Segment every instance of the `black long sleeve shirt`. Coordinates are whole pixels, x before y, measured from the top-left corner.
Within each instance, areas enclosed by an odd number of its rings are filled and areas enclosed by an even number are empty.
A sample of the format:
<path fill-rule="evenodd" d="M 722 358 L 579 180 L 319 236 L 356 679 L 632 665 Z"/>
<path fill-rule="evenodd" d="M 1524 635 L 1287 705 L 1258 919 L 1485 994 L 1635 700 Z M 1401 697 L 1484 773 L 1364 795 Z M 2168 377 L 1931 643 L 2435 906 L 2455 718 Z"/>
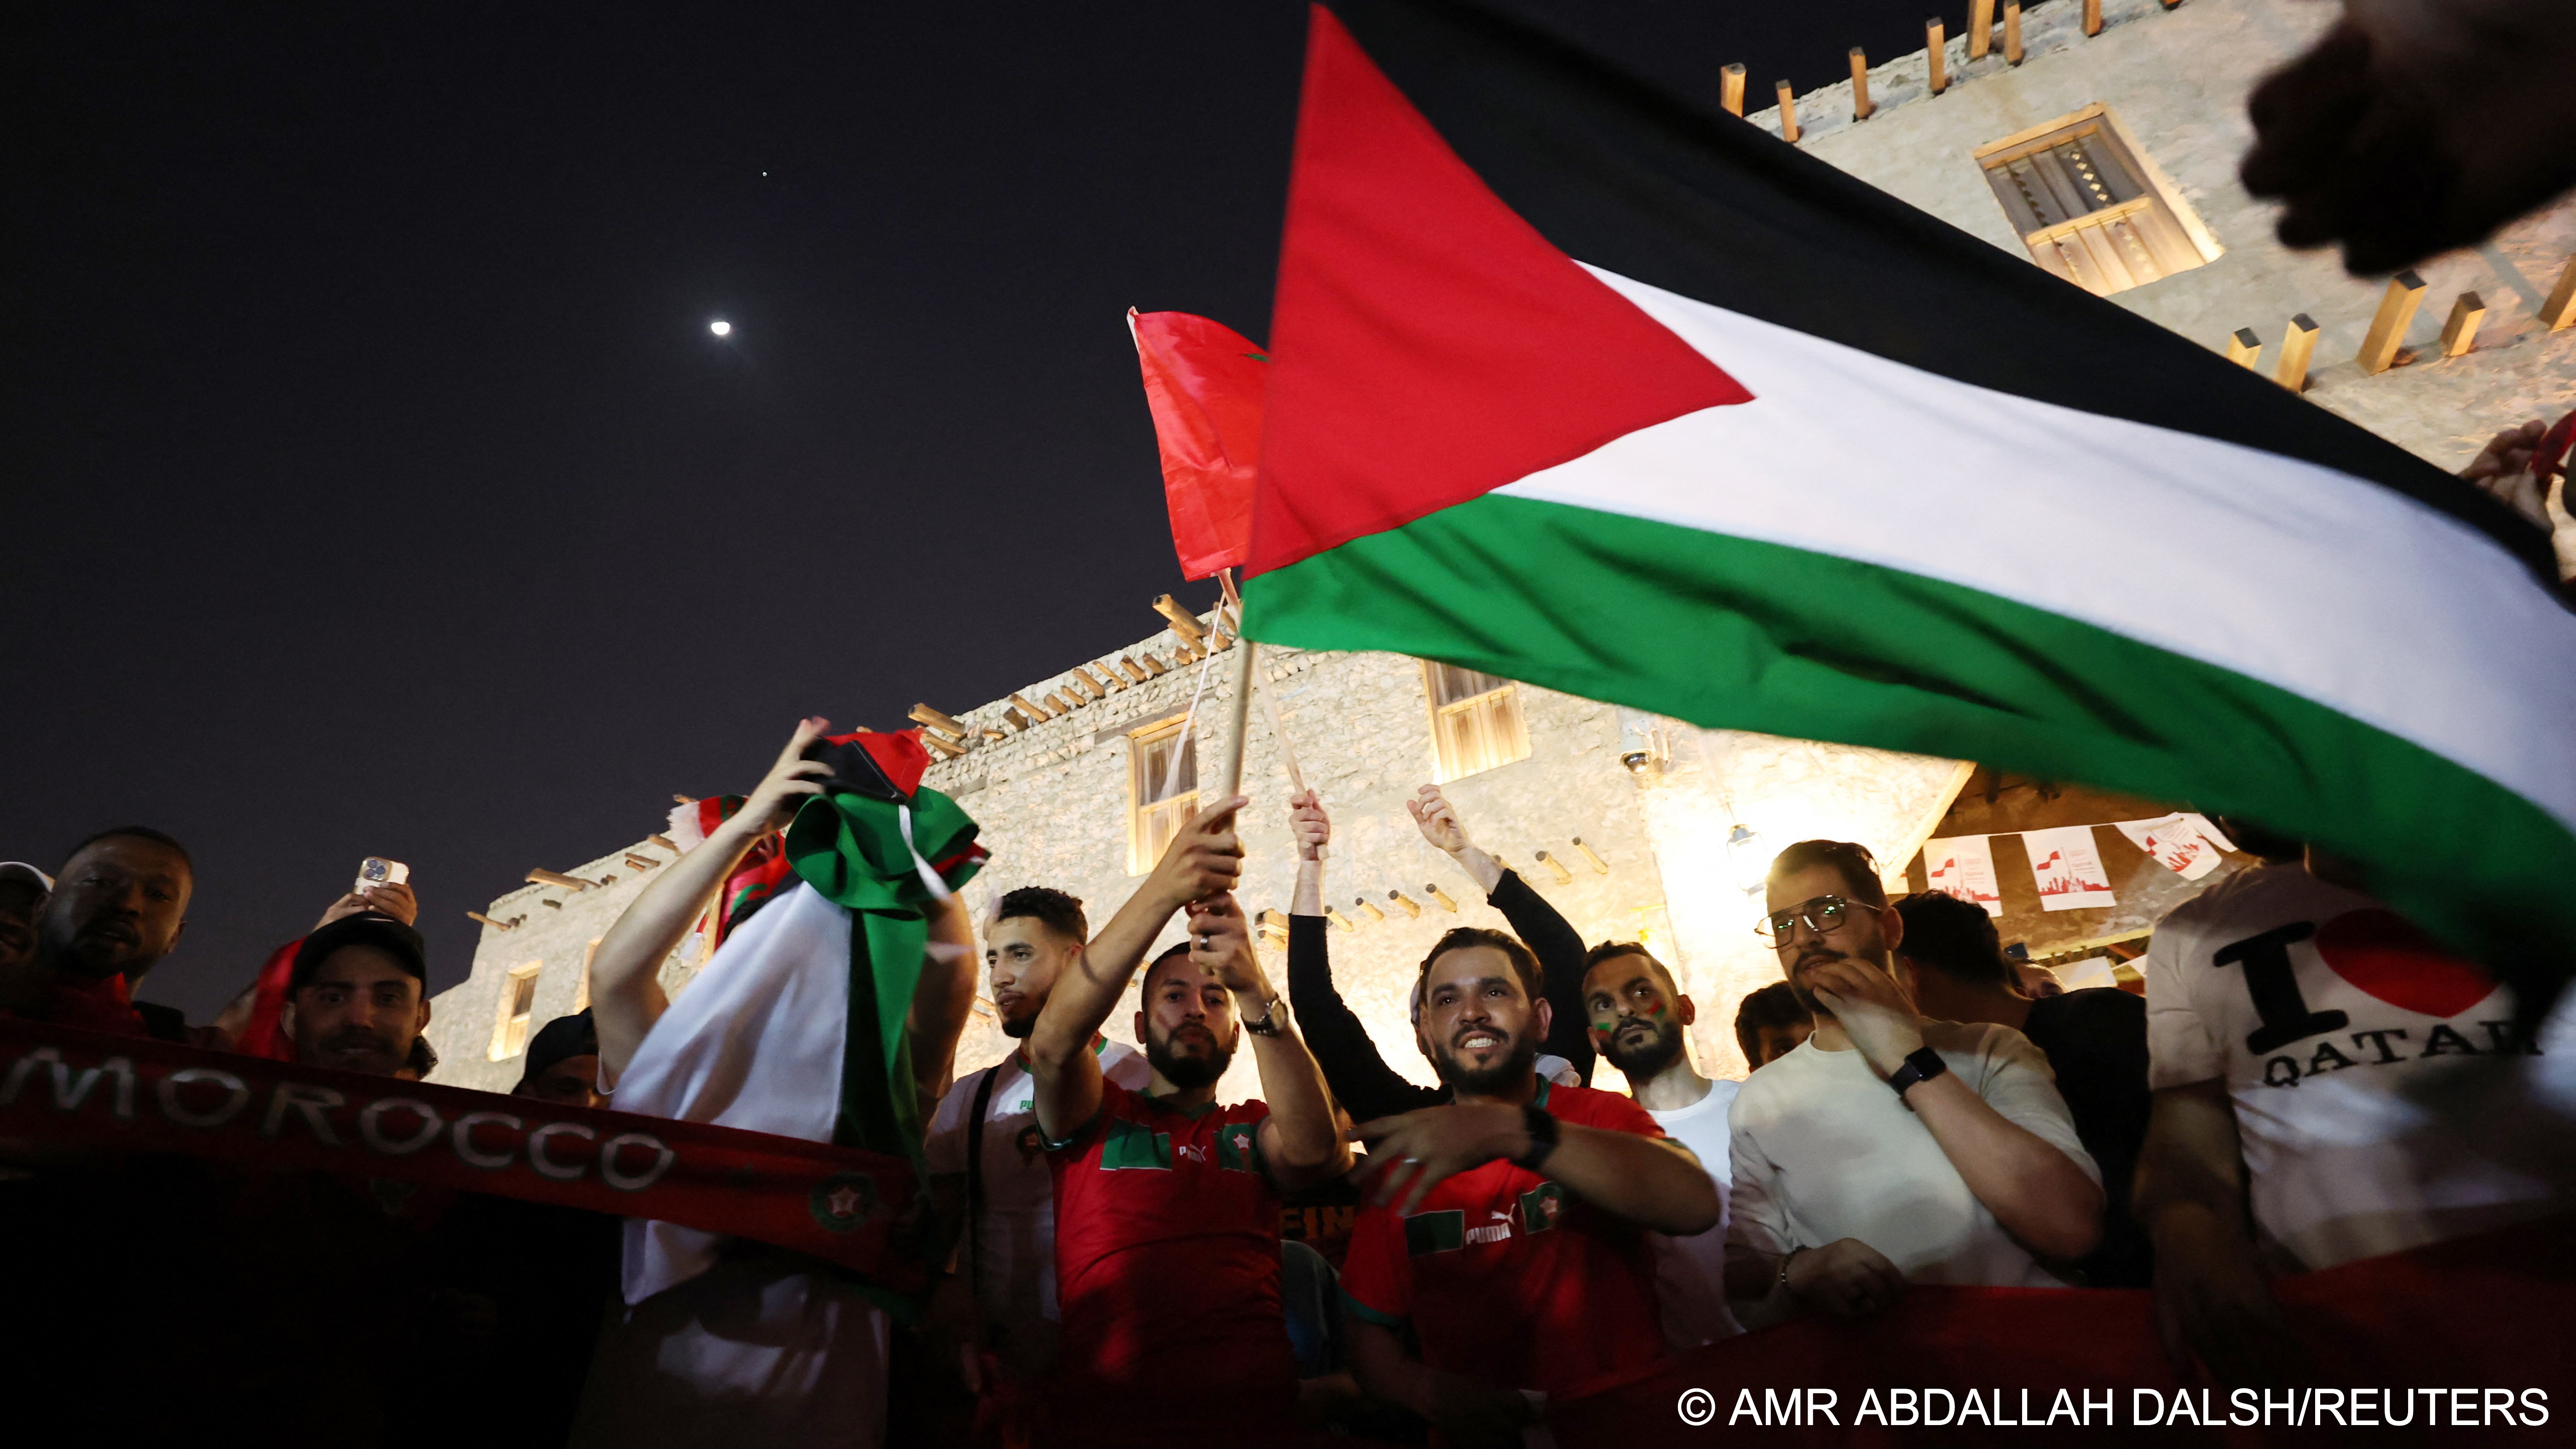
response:
<path fill-rule="evenodd" d="M 1289 920 L 1288 991 L 1305 1039 L 1337 1101 L 1359 1122 L 1446 1103 L 1452 1095 L 1447 1087 L 1426 1087 L 1409 1081 L 1387 1065 L 1356 1014 L 1345 1003 L 1331 980 L 1328 921 L 1322 916 L 1294 915 Z M 1501 912 L 1540 963 L 1543 993 L 1551 1005 L 1552 1023 L 1541 1051 L 1567 1059 L 1588 1086 L 1594 1062 L 1581 995 L 1584 944 L 1570 924 L 1515 872 L 1506 869 L 1487 901 Z"/>

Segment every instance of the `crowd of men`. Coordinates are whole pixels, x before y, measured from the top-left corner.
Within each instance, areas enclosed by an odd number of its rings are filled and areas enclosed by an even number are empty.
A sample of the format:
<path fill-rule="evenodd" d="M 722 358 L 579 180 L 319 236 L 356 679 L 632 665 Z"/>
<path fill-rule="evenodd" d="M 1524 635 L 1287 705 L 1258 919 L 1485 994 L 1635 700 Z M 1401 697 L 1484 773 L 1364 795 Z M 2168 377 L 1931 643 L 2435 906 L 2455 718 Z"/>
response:
<path fill-rule="evenodd" d="M 1311 792 L 1288 801 L 1297 872 L 1281 989 L 1232 890 L 1246 852 L 1231 799 L 1201 810 L 1109 921 L 1043 883 L 1005 890 L 982 921 L 943 905 L 910 1021 L 941 1281 L 908 1305 L 780 1248 L 719 1242 L 687 1282 L 630 1302 L 638 1244 L 614 1218 L 351 1178 L 49 1156 L 40 1141 L 8 1143 L 0 1209 L 48 1345 L 12 1358 L 22 1402 L 72 1403 L 145 1441 L 227 1414 L 282 1440 L 418 1444 L 464 1432 L 505 1443 L 878 1442 L 1082 1443 L 1291 1442 L 1329 1432 L 1394 1443 L 1517 1444 L 1553 1402 L 1619 1381 L 1658 1359 L 1797 1317 L 1880 1313 L 1918 1285 L 2153 1288 L 2175 1358 L 2226 1383 L 2283 1383 L 2298 1371 L 2268 1280 L 2566 1210 L 2567 1044 L 2522 1030 L 2504 987 L 2411 996 L 2350 967 L 2356 953 L 2438 953 L 2327 856 L 2238 820 L 2224 826 L 2256 858 L 2166 918 L 2144 958 L 2144 990 L 2035 991 L 1981 908 L 1938 893 L 1889 898 L 1879 862 L 1857 843 L 1801 840 L 1773 860 L 1758 922 L 1784 978 L 1743 998 L 1733 1023 L 1750 1075 L 1712 1080 L 1692 1058 L 1699 1006 L 1646 944 L 1585 939 L 1525 881 L 1476 846 L 1451 804 L 1428 785 L 1410 805 L 1424 838 L 1455 861 L 1506 925 L 1453 928 L 1419 962 L 1409 1014 L 1436 1088 L 1398 1073 L 1336 989 L 1323 898 L 1330 817 Z M 132 994 L 185 930 L 194 864 L 176 839 L 130 826 L 81 841 L 53 871 L 0 863 L 0 1015 L 392 1077 L 419 1076 L 428 966 L 407 887 L 344 895 L 216 1021 L 194 1027 Z M 824 787 L 806 726 L 738 812 L 643 895 L 599 947 L 589 1010 L 534 1035 L 518 1093 L 615 1110 L 620 1080 L 668 1011 L 654 974 L 705 894 Z M 982 989 L 1015 1049 L 999 1063 L 954 1061 L 980 947 Z M 1302 1203 L 1356 1208 L 1347 1236 L 1282 1234 Z M 1261 1097 L 1219 1103 L 1216 1084 L 1248 1049 Z M 1138 977 L 1129 1049 L 1103 1033 Z"/>

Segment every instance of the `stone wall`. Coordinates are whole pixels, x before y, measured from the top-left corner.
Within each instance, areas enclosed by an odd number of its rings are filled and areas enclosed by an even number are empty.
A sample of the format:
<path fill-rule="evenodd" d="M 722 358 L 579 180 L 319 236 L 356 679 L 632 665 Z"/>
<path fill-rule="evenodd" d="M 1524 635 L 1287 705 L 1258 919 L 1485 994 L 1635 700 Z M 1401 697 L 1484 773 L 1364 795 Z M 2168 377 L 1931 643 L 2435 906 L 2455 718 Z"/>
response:
<path fill-rule="evenodd" d="M 2336 6 L 2264 0 L 2192 0 L 2168 12 L 2157 0 L 2108 0 L 2103 34 L 2082 37 L 2080 0 L 2057 0 L 2025 10 L 2026 61 L 2014 68 L 1995 52 L 1970 66 L 1961 36 L 1948 40 L 1950 89 L 1929 96 L 1922 51 L 1872 70 L 1873 116 L 1854 122 L 1848 80 L 1798 98 L 1803 145 L 1824 160 L 2017 256 L 2028 255 L 1970 153 L 1976 148 L 2100 102 L 2110 105 L 2224 250 L 2217 260 L 2114 295 L 2109 300 L 2218 351 L 2240 327 L 2263 339 L 2262 369 L 2269 375 L 2290 317 L 2304 312 L 2320 326 L 2307 396 L 2444 468 L 2460 468 L 2494 432 L 2518 420 L 2576 409 L 2576 329 L 2545 333 L 2535 317 L 2576 244 L 2576 203 L 2564 202 L 2508 227 L 2489 244 L 2431 259 L 2415 269 L 2428 286 L 2406 337 L 2415 361 L 2371 377 L 2353 361 L 2386 283 L 2346 276 L 2335 251 L 2292 252 L 2273 240 L 2272 208 L 2244 193 L 2235 171 L 2253 138 L 2244 100 L 2257 81 L 2305 48 L 2340 12 Z M 2474 350 L 2454 360 L 2430 355 L 2455 297 L 2476 290 L 2488 310 Z M 1777 108 L 1747 117 L 1777 133 Z"/>

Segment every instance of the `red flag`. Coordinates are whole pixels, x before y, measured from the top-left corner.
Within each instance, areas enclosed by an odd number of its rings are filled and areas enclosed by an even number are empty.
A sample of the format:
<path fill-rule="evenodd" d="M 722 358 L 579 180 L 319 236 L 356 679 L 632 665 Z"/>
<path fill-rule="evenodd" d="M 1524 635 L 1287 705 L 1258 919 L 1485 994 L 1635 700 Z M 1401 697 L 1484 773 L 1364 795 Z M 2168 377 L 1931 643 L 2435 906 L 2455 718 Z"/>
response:
<path fill-rule="evenodd" d="M 1156 432 L 1176 550 L 1186 578 L 1199 579 L 1243 563 L 1248 553 L 1253 479 L 1259 458 L 1263 394 L 1269 357 L 1258 345 L 1210 319 L 1177 312 L 1139 314 L 1132 307 L 1128 314 Z"/>

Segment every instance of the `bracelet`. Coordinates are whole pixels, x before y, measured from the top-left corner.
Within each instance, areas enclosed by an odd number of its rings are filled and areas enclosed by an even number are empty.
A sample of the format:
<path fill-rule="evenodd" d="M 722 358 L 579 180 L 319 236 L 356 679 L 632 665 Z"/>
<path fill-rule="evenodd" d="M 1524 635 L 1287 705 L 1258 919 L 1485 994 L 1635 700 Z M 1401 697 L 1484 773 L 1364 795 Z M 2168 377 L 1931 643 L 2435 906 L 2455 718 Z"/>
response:
<path fill-rule="evenodd" d="M 1804 1247 L 1793 1247 L 1781 1258 L 1775 1288 L 1782 1290 L 1787 1289 L 1790 1264 L 1798 1252 L 1804 1251 Z"/>

